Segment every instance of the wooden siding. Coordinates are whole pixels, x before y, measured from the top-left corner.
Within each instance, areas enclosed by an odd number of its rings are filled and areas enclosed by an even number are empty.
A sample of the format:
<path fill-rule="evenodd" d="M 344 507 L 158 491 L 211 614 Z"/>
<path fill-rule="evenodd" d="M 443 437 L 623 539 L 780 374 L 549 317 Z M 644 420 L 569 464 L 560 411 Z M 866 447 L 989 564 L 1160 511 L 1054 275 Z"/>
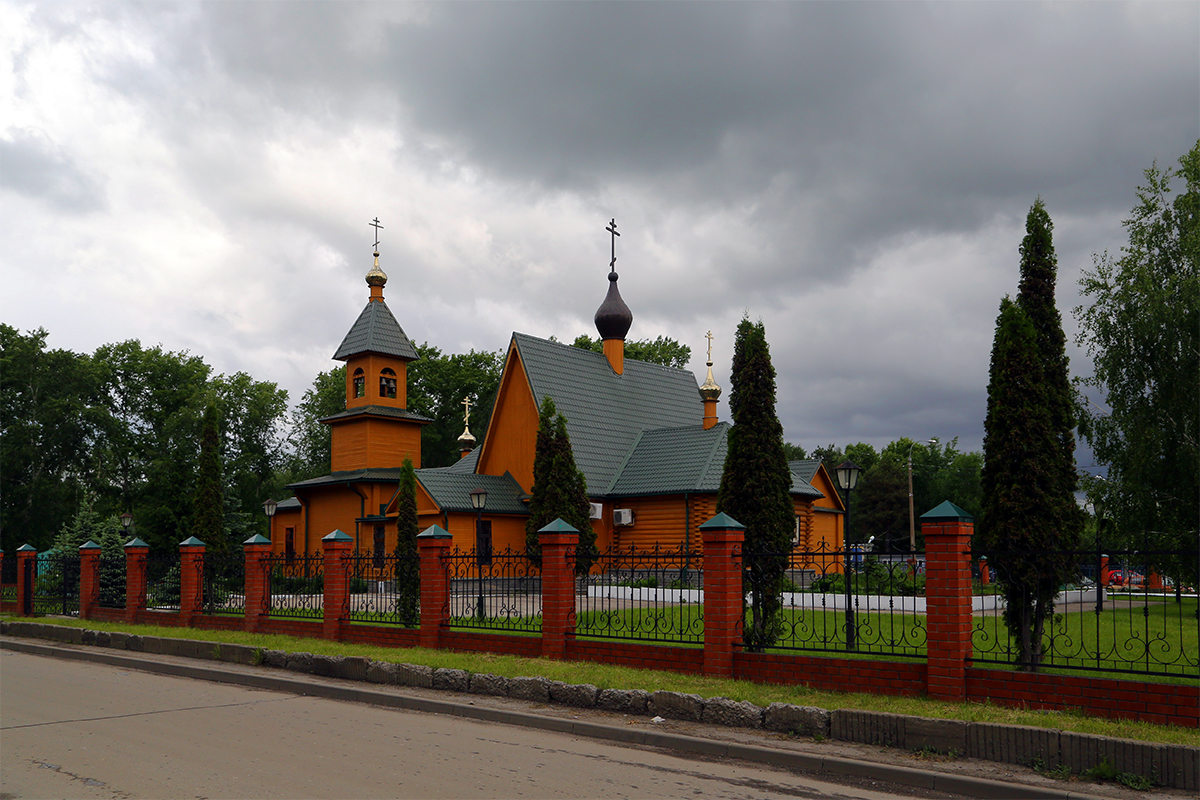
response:
<path fill-rule="evenodd" d="M 399 468 L 406 457 L 412 459 L 415 467 L 420 469 L 421 426 L 417 422 L 380 417 L 363 416 L 332 422 L 332 449 L 331 470 L 335 472 L 374 468 Z"/>
<path fill-rule="evenodd" d="M 496 401 L 476 471 L 480 474 L 499 475 L 510 472 L 526 493 L 532 489 L 534 455 L 538 422 L 538 408 L 515 345 L 510 347 Z"/>
<path fill-rule="evenodd" d="M 347 408 L 354 408 L 370 405 L 376 405 L 407 409 L 406 361 L 392 356 L 387 356 L 374 353 L 365 353 L 349 358 L 346 365 L 345 395 Z M 386 368 L 393 369 L 397 382 L 396 398 L 381 397 L 379 390 L 381 373 Z M 353 383 L 354 371 L 359 368 L 363 369 L 365 381 L 365 396 L 360 398 L 354 396 Z"/>

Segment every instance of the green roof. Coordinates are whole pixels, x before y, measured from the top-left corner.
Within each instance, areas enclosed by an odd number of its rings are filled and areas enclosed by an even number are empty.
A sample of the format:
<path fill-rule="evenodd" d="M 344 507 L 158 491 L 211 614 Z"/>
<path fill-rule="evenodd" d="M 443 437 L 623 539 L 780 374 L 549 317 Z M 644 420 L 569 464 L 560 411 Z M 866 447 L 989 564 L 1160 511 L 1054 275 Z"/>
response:
<path fill-rule="evenodd" d="M 603 354 L 514 332 L 513 337 L 537 405 L 548 395 L 565 418 L 577 465 L 586 478 L 590 494 L 600 493 L 613 482 L 642 431 L 693 426 L 702 418 L 703 411 L 695 376 L 690 371 L 670 368 L 631 359 L 624 359 L 624 374 L 616 375 Z"/>
<path fill-rule="evenodd" d="M 722 422 L 706 431 L 700 424 L 681 428 L 665 428 L 643 431 L 635 441 L 616 475 L 604 494 L 616 497 L 694 492 L 716 492 L 719 488 L 726 451 L 726 438 L 730 425 Z"/>
<path fill-rule="evenodd" d="M 946 500 L 933 509 L 921 515 L 919 519 L 931 522 L 941 520 L 973 521 L 973 515 L 950 501 Z"/>
<path fill-rule="evenodd" d="M 470 496 L 471 491 L 479 487 L 487 491 L 485 514 L 525 514 L 529 512 L 522 500 L 525 495 L 520 485 L 508 471 L 503 476 L 481 475 L 453 471 L 449 468 L 429 468 L 416 471 L 417 479 L 443 511 L 474 512 Z"/>
<path fill-rule="evenodd" d="M 355 355 L 368 352 L 392 356 L 411 361 L 419 358 L 412 344 L 383 300 L 368 302 L 335 353 L 332 359 L 344 361 Z"/>
<path fill-rule="evenodd" d="M 466 473 L 470 474 L 475 472 L 481 449 L 480 447 L 476 447 L 465 456 L 461 458 L 453 464 L 445 468 L 450 471 L 456 473 Z"/>
<path fill-rule="evenodd" d="M 807 459 L 803 460 L 789 461 L 789 468 L 794 474 L 806 482 L 810 482 L 816 474 L 822 462 L 820 459 Z"/>

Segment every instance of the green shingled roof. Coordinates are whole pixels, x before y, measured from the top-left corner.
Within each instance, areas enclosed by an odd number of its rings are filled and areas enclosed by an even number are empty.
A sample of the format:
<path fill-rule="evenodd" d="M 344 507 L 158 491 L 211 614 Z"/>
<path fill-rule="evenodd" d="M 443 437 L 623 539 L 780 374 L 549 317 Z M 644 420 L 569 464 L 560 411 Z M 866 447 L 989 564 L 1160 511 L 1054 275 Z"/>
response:
<path fill-rule="evenodd" d="M 419 358 L 412 344 L 383 300 L 369 301 L 333 356 L 335 360 L 346 360 L 355 355 L 368 352 L 392 356 L 411 361 Z"/>
<path fill-rule="evenodd" d="M 788 461 L 791 472 L 806 482 L 810 482 L 816 474 L 822 463 L 821 459 L 807 459 L 803 460 Z"/>
<path fill-rule="evenodd" d="M 471 491 L 480 487 L 488 492 L 484 513 L 492 514 L 497 513 L 523 514 L 528 513 L 522 498 L 526 496 L 517 481 L 507 471 L 503 476 L 479 475 L 454 471 L 450 468 L 416 469 L 416 478 L 443 511 L 474 512 L 470 496 Z"/>
<path fill-rule="evenodd" d="M 431 423 L 432 419 L 403 409 L 376 405 L 369 405 L 345 410 L 318 420 L 324 422 L 363 415 L 382 416 L 400 419 L 404 419 L 422 423 Z"/>
<path fill-rule="evenodd" d="M 481 448 L 476 447 L 469 453 L 450 466 L 445 468 L 455 473 L 463 473 L 472 474 L 475 472 Z"/>
<path fill-rule="evenodd" d="M 619 497 L 690 492 L 716 492 L 719 487 L 726 451 L 726 438 L 729 428 L 728 423 L 719 423 L 707 431 L 700 425 L 677 428 L 663 428 L 642 432 L 631 448 L 617 475 L 607 488 L 605 494 Z"/>
<path fill-rule="evenodd" d="M 565 418 L 577 465 L 585 475 L 590 494 L 598 494 L 611 484 L 640 434 L 647 430 L 693 426 L 701 419 L 703 411 L 695 377 L 690 371 L 670 368 L 625 358 L 623 375 L 615 375 L 603 354 L 514 332 L 513 337 L 537 404 L 549 395 Z"/>

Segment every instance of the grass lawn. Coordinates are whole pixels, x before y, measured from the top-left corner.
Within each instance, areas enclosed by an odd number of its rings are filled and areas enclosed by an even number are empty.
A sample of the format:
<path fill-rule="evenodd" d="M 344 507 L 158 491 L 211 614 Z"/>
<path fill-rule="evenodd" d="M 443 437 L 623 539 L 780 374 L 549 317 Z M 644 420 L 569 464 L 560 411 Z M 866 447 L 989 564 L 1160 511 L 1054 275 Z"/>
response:
<path fill-rule="evenodd" d="M 773 701 L 830 709 L 855 709 L 906 714 L 937 718 L 1024 725 L 1169 744 L 1200 745 L 1200 731 L 1126 720 L 1118 721 L 1084 716 L 1080 713 L 1018 710 L 980 703 L 952 703 L 925 699 L 820 691 L 801 686 L 780 686 L 584 662 L 570 662 L 479 653 L 463 653 L 415 648 L 387 648 L 285 636 L 86 621 L 66 618 L 35 618 L 30 621 L 109 631 L 124 631 L 134 634 L 220 642 L 293 652 L 367 657 L 375 660 L 453 668 L 505 676 L 540 676 L 572 683 L 589 683 L 602 688 L 640 688 L 648 691 L 665 690 L 750 701 L 764 707 Z"/>

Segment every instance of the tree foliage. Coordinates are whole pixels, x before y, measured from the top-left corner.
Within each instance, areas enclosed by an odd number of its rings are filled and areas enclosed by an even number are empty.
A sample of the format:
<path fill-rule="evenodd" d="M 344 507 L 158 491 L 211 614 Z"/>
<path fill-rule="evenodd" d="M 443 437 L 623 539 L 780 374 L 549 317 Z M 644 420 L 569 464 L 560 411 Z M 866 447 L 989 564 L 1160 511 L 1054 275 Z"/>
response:
<path fill-rule="evenodd" d="M 292 453 L 288 482 L 300 481 L 327 474 L 331 467 L 331 429 L 319 420 L 345 410 L 346 396 L 346 369 L 344 365 L 318 374 L 314 379 L 311 387 L 306 390 L 292 415 L 290 438 Z"/>
<path fill-rule="evenodd" d="M 412 459 L 405 458 L 402 465 L 397 495 L 397 553 L 398 557 L 397 578 L 398 609 L 402 620 L 408 624 L 415 624 L 419 619 L 420 573 L 418 562 L 417 538 L 419 530 L 416 495 L 416 477 Z"/>
<path fill-rule="evenodd" d="M 779 633 L 782 592 L 795 515 L 790 493 L 792 477 L 783 448 L 782 427 L 776 414 L 776 383 L 763 323 L 743 318 L 737 329 L 731 376 L 730 410 L 734 424 L 728 435 L 728 448 L 717 500 L 717 511 L 725 513 L 745 526 L 745 552 L 749 560 L 746 583 L 751 596 L 751 619 L 744 632 L 744 642 L 750 650 L 762 650 L 774 642 Z"/>
<path fill-rule="evenodd" d="M 590 511 L 585 478 L 576 465 L 566 426 L 566 418 L 559 412 L 548 395 L 539 408 L 539 423 L 535 446 L 534 472 L 526 531 L 527 550 L 531 558 L 540 564 L 541 555 L 537 531 L 559 518 L 579 531 L 579 540 L 576 551 L 576 572 L 585 575 L 597 556 L 595 543 L 596 535 L 591 526 Z"/>
<path fill-rule="evenodd" d="M 1117 546 L 1196 550 L 1200 475 L 1200 403 L 1197 377 L 1200 373 L 1200 146 L 1200 141 L 1179 160 L 1179 169 L 1159 169 L 1156 164 L 1145 171 L 1145 184 L 1137 189 L 1138 202 L 1124 224 L 1129 238 L 1118 259 L 1106 253 L 1094 257 L 1094 268 L 1082 274 L 1080 291 L 1091 303 L 1074 309 L 1080 325 L 1078 341 L 1094 360 L 1094 375 L 1081 383 L 1099 391 L 1108 410 L 1081 408 L 1081 432 L 1091 446 L 1097 461 L 1107 466 L 1107 481 L 1094 483 L 1091 494 L 1111 522 L 1106 533 L 1117 536 Z M 1195 573 L 1195 560 L 1168 568 Z M 1182 178 L 1183 189 L 1172 197 L 1171 182 Z"/>
<path fill-rule="evenodd" d="M 408 409 L 435 420 L 422 429 L 422 467 L 448 466 L 460 458 L 458 438 L 463 432 L 463 399 L 471 397 L 470 430 L 480 444 L 486 434 L 503 366 L 503 351 L 470 351 L 459 354 L 444 354 L 434 346 L 425 343 L 416 346 L 420 359 L 408 364 Z"/>
<path fill-rule="evenodd" d="M 647 362 L 678 369 L 685 369 L 691 358 L 691 350 L 689 346 L 680 343 L 671 337 L 660 336 L 654 339 L 646 339 L 634 341 L 626 341 L 624 347 L 624 358 Z M 603 341 L 598 337 L 594 339 L 585 334 L 581 334 L 572 342 L 572 346 L 596 352 L 603 352 Z"/>
<path fill-rule="evenodd" d="M 224 524 L 225 503 L 222 473 L 219 415 L 215 401 L 210 401 L 205 410 L 201 435 L 197 482 L 194 504 L 194 519 L 192 525 L 192 535 L 205 543 L 208 550 L 216 554 L 222 554 L 228 551 L 228 539 Z"/>

